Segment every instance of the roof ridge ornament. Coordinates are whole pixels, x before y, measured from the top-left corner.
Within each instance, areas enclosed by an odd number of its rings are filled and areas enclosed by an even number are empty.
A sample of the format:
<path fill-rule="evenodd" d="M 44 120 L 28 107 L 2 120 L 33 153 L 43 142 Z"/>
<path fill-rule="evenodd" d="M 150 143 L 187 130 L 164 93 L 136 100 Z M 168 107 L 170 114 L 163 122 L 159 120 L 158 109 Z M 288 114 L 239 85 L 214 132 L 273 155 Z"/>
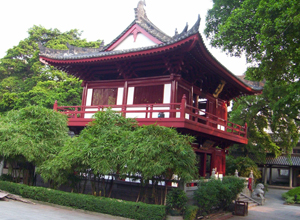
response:
<path fill-rule="evenodd" d="M 144 19 L 148 20 L 146 13 L 146 9 L 145 11 L 144 6 L 146 6 L 146 4 L 145 0 L 140 0 L 138 3 L 137 8 L 133 9 L 135 10 L 135 19 L 137 22 L 141 22 L 143 18 Z"/>
<path fill-rule="evenodd" d="M 188 29 L 188 23 L 186 23 L 186 25 L 182 32 L 179 34 L 178 35 L 177 29 L 176 27 L 175 34 L 173 37 L 173 40 L 176 40 L 182 37 L 191 36 L 189 35 L 194 34 L 198 32 L 199 31 L 200 21 L 201 21 L 200 14 L 198 14 L 198 18 L 196 22 L 193 27 L 189 30 Z"/>

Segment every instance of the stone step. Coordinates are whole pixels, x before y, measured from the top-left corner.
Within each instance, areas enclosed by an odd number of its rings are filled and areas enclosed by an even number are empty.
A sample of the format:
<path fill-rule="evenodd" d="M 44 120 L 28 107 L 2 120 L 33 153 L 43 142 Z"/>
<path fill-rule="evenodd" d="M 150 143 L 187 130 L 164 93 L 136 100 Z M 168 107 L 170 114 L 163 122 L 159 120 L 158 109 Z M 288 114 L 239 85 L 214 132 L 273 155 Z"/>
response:
<path fill-rule="evenodd" d="M 258 206 L 258 203 L 255 202 L 251 200 L 243 195 L 240 195 L 237 200 L 239 201 L 248 202 L 248 208 L 252 208 L 253 207 Z"/>

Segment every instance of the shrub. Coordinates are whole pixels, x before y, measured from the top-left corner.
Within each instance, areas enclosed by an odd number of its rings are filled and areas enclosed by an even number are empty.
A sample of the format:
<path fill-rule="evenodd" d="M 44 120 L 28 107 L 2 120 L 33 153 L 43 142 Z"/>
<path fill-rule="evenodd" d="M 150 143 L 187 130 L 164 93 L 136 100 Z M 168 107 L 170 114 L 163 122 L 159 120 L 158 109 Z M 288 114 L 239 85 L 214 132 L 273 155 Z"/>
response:
<path fill-rule="evenodd" d="M 220 180 L 212 180 L 208 182 L 202 182 L 199 187 L 194 193 L 194 200 L 195 200 L 201 214 L 208 214 L 212 212 L 213 208 L 218 206 L 219 202 L 219 197 L 218 199 L 220 189 L 222 184 Z"/>
<path fill-rule="evenodd" d="M 199 187 L 194 193 L 194 198 L 199 208 L 200 213 L 203 215 L 211 213 L 215 210 L 222 209 L 227 209 L 232 202 L 243 189 L 244 187 L 244 181 L 238 178 L 234 177 L 223 177 L 223 181 L 219 180 L 211 180 L 207 182 L 202 182 Z"/>
<path fill-rule="evenodd" d="M 296 196 L 300 197 L 300 187 L 295 187 L 297 188 L 294 188 L 288 191 L 287 194 L 287 195 L 292 196 L 298 195 Z"/>
<path fill-rule="evenodd" d="M 238 194 L 241 193 L 245 186 L 244 184 L 244 180 L 242 180 L 236 177 L 232 176 L 227 176 L 223 178 L 222 184 L 226 186 L 228 195 L 227 196 L 223 198 L 224 203 L 223 208 L 227 209 L 232 202 L 232 201 L 236 199 Z"/>
<path fill-rule="evenodd" d="M 96 212 L 120 216 L 128 218 L 136 219 L 140 219 L 142 220 L 147 219 L 160 220 L 165 218 L 166 213 L 165 206 L 131 202 L 108 198 L 101 197 L 97 197 L 90 195 L 71 193 L 40 187 L 36 187 L 4 181 L 0 181 L 0 189 L 7 191 L 11 193 L 19 195 L 23 197 L 64 206 L 68 206 L 77 209 L 81 209 Z"/>
<path fill-rule="evenodd" d="M 292 189 L 287 192 L 282 194 L 282 196 L 285 200 L 287 204 L 289 204 L 300 203 L 300 187 L 295 187 L 297 188 Z"/>
<path fill-rule="evenodd" d="M 8 174 L 3 174 L 0 176 L 0 180 L 4 181 L 8 181 L 13 182 L 13 178 L 12 175 Z"/>
<path fill-rule="evenodd" d="M 286 202 L 288 204 L 294 204 L 295 202 L 293 197 L 287 197 Z"/>
<path fill-rule="evenodd" d="M 251 170 L 253 171 L 254 179 L 257 180 L 261 178 L 261 174 L 259 170 L 258 171 L 258 167 L 255 162 L 248 157 L 240 157 L 234 158 L 231 156 L 226 156 L 226 174 L 229 175 L 231 174 L 232 176 L 235 172 L 235 170 L 238 170 L 239 174 L 239 176 L 245 177 L 249 177 Z"/>
<path fill-rule="evenodd" d="M 181 215 L 184 211 L 184 209 L 188 200 L 186 193 L 182 190 L 178 188 L 173 188 L 167 195 L 166 205 L 167 209 L 168 212 L 172 214 L 172 210 L 177 210 Z"/>
<path fill-rule="evenodd" d="M 282 196 L 282 197 L 285 201 L 289 196 L 287 193 L 283 193 Z"/>
<path fill-rule="evenodd" d="M 196 218 L 199 208 L 196 206 L 187 205 L 185 209 L 184 216 L 184 220 L 192 220 L 196 219 Z"/>

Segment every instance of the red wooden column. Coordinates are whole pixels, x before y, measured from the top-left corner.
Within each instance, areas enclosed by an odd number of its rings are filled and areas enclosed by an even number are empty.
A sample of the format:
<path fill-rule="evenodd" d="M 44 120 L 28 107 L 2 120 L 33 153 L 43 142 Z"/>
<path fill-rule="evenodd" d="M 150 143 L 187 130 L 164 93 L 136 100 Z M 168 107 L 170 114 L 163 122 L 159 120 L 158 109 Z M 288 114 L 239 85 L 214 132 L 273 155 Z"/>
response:
<path fill-rule="evenodd" d="M 125 118 L 126 116 L 127 115 L 123 112 L 126 111 L 127 102 L 128 94 L 128 83 L 126 80 L 124 84 L 123 98 L 122 103 L 123 103 L 122 106 L 122 112 L 124 113 L 122 113 Z"/>
<path fill-rule="evenodd" d="M 83 90 L 82 97 L 82 101 L 81 105 L 84 106 L 86 106 L 87 92 L 88 88 L 86 87 L 88 87 L 88 83 L 87 82 L 83 82 L 82 85 L 83 87 L 84 85 Z"/>
<path fill-rule="evenodd" d="M 175 79 L 174 80 L 174 75 L 170 75 L 172 76 L 171 89 L 171 94 L 170 101 L 171 103 L 175 103 L 176 101 L 176 92 L 177 94 L 176 89 L 177 91 L 176 87 L 176 83 L 177 83 Z M 170 118 L 174 118 L 176 117 L 176 113 L 175 112 L 171 112 L 170 114 Z M 171 105 L 171 110 L 174 110 L 175 108 L 175 106 L 173 105 Z"/>
<path fill-rule="evenodd" d="M 211 155 L 211 163 L 210 174 L 211 176 L 211 172 L 213 168 L 216 168 L 216 154 L 215 149 L 214 149 Z M 218 170 L 217 171 L 218 173 Z"/>
<path fill-rule="evenodd" d="M 223 149 L 222 152 L 222 160 L 223 164 L 222 165 L 223 171 L 223 175 L 225 175 L 226 169 L 226 158 L 225 149 Z"/>
<path fill-rule="evenodd" d="M 186 95 L 184 94 L 181 101 L 180 117 L 181 118 L 183 118 L 184 120 L 185 116 L 186 102 Z"/>
<path fill-rule="evenodd" d="M 203 176 L 205 179 L 206 175 L 206 165 L 207 157 L 207 153 L 204 153 L 203 158 L 203 165 L 202 170 Z"/>
<path fill-rule="evenodd" d="M 87 82 L 83 82 L 82 85 L 83 87 L 84 85 L 83 90 L 82 96 L 82 100 L 81 107 L 82 105 L 81 110 L 81 111 L 85 111 L 86 108 L 83 107 L 86 106 L 87 94 L 88 88 L 88 84 Z M 81 113 L 80 116 L 80 118 L 84 118 L 84 113 Z"/>

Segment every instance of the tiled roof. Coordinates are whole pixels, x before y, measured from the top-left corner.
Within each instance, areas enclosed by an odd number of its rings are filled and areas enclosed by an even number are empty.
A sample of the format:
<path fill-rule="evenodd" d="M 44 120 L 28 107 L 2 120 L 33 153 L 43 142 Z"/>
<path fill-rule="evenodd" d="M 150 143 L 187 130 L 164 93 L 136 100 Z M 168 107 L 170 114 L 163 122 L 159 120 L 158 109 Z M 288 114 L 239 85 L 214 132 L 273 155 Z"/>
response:
<path fill-rule="evenodd" d="M 267 157 L 266 159 L 266 163 L 264 164 L 269 165 L 276 165 L 293 166 L 300 166 L 300 156 L 291 156 L 290 159 L 286 156 L 280 156 L 276 158 L 272 157 Z"/>
<path fill-rule="evenodd" d="M 234 75 L 229 71 L 211 55 L 203 42 L 202 37 L 199 32 L 200 20 L 200 15 L 198 15 L 198 19 L 191 29 L 188 30 L 188 25 L 186 25 L 182 32 L 179 35 L 176 30 L 174 37 L 170 37 L 157 28 L 147 17 L 146 13 L 143 7 L 144 1 L 140 1 L 135 11 L 136 12 L 135 19 L 124 31 L 109 44 L 105 46 L 103 42 L 101 44 L 99 48 L 80 48 L 67 44 L 68 50 L 57 50 L 44 47 L 42 44 L 39 44 L 40 54 L 40 58 L 42 62 L 52 65 L 57 62 L 63 64 L 68 65 L 71 63 L 99 62 L 100 60 L 105 62 L 109 60 L 129 58 L 130 57 L 136 57 L 136 53 L 140 56 L 147 55 L 159 52 L 163 52 L 181 46 L 191 39 L 194 35 L 198 35 L 192 40 L 198 39 L 199 47 L 197 50 L 199 54 L 201 49 L 204 54 L 202 57 L 207 63 L 208 59 L 220 66 L 228 81 L 240 81 L 244 89 L 249 86 L 242 80 Z M 162 42 L 162 43 L 151 46 L 120 50 L 110 50 L 110 47 L 125 35 L 134 25 L 138 25 L 144 29 L 148 33 L 157 39 Z M 251 93 L 261 92 L 262 88 L 254 88 L 251 86 Z M 64 68 L 61 65 L 60 68 Z"/>
<path fill-rule="evenodd" d="M 262 89 L 264 87 L 265 81 L 257 82 L 259 81 L 252 81 L 245 79 L 245 75 L 240 75 L 242 76 L 237 76 L 237 78 L 238 78 L 242 81 L 247 85 L 254 89 Z"/>
<path fill-rule="evenodd" d="M 152 46 L 123 50 L 107 51 L 105 50 L 109 47 L 119 39 L 132 25 L 136 23 L 136 21 L 132 22 L 120 35 L 109 44 L 104 47 L 102 43 L 99 48 L 85 48 L 75 47 L 71 45 L 67 44 L 68 50 L 58 50 L 47 48 L 40 44 L 39 43 L 40 55 L 49 58 L 63 60 L 82 59 L 100 57 L 119 54 L 125 54 L 125 53 L 141 51 L 156 48 L 163 47 L 167 45 L 170 45 L 186 38 L 194 34 L 198 33 L 200 22 L 200 16 L 199 14 L 198 19 L 193 27 L 189 30 L 184 29 L 184 31 L 180 34 L 178 34 L 171 38 L 166 35 L 165 36 L 160 32 L 154 28 L 150 30 L 149 24 L 143 23 L 143 26 L 141 25 L 147 32 L 161 40 L 164 38 L 164 40 L 162 44 Z"/>

